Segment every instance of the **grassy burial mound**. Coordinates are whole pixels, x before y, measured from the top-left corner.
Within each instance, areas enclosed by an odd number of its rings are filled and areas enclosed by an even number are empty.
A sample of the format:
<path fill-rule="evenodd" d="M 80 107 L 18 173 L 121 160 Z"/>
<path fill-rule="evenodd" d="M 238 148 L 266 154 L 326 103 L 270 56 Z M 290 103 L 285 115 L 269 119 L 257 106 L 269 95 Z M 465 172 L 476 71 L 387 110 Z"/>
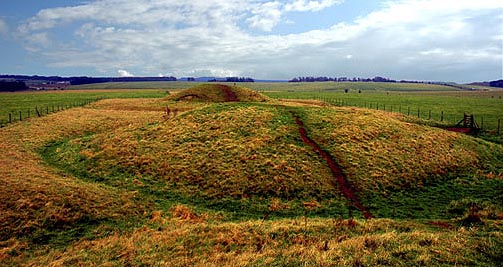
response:
<path fill-rule="evenodd" d="M 116 186 L 126 186 L 130 183 L 124 180 L 134 181 L 142 189 L 148 188 L 148 194 L 170 196 L 178 196 L 180 201 L 191 204 L 203 204 L 210 208 L 228 211 L 238 217 L 249 216 L 260 218 L 267 213 L 272 202 L 290 202 L 280 206 L 289 206 L 302 216 L 302 202 L 313 201 L 324 202 L 330 208 L 329 202 L 339 202 L 333 208 L 338 209 L 341 215 L 346 213 L 342 198 L 337 192 L 336 185 L 330 178 L 330 171 L 323 161 L 308 147 L 303 144 L 293 118 L 287 110 L 275 106 L 243 103 L 228 105 L 216 104 L 188 112 L 173 119 L 138 129 L 127 127 L 108 132 L 65 141 L 50 148 L 46 152 L 53 162 L 63 164 L 62 168 Z"/>
<path fill-rule="evenodd" d="M 225 84 L 202 84 L 182 91 L 166 99 L 178 101 L 183 100 L 188 101 L 221 102 L 263 102 L 268 100 L 269 98 L 252 90 L 244 87 L 224 85 Z"/>
<path fill-rule="evenodd" d="M 455 217 L 466 211 L 471 204 L 490 214 L 489 217 L 502 217 L 503 189 L 503 149 L 501 145 L 490 143 L 464 135 L 426 126 L 418 125 L 402 115 L 351 108 L 323 109 L 312 109 L 304 109 L 305 124 L 309 127 L 311 138 L 322 144 L 331 155 L 336 158 L 365 205 L 378 217 L 407 218 L 444 218 Z"/>
<path fill-rule="evenodd" d="M 47 153 L 53 161 L 67 163 L 62 167 L 114 186 L 124 186 L 124 179 L 135 182 L 141 189 L 149 188 L 151 194 L 177 195 L 183 203 L 198 205 L 202 203 L 206 208 L 227 210 L 235 216 L 263 217 L 269 215 L 271 205 L 279 200 L 282 208 L 272 214 L 297 216 L 305 214 L 308 201 L 316 207 L 313 215 L 347 217 L 353 207 L 361 206 L 360 211 L 368 209 L 378 217 L 405 218 L 453 218 L 461 215 L 473 202 L 497 216 L 502 207 L 492 205 L 490 201 L 501 196 L 503 186 L 501 175 L 503 152 L 501 146 L 479 141 L 470 137 L 408 122 L 403 116 L 360 109 L 341 108 L 295 107 L 249 103 L 236 104 L 213 104 L 188 112 L 171 120 L 138 128 L 125 127 L 56 144 Z M 303 121 L 304 130 L 311 141 L 306 142 L 299 132 L 299 123 Z M 335 174 L 332 165 L 339 165 L 339 174 Z M 310 142 L 316 142 L 319 148 L 314 149 Z M 355 216 L 360 213 L 355 207 Z M 328 162 L 331 157 L 335 163 Z"/>

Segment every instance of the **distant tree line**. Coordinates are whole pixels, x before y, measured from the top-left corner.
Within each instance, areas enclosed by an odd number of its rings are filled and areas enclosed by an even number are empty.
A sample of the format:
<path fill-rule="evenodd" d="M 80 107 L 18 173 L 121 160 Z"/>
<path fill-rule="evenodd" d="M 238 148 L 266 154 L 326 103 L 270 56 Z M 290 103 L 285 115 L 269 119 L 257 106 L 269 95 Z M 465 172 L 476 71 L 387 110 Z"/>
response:
<path fill-rule="evenodd" d="M 224 82 L 255 82 L 254 79 L 247 77 L 229 77 L 225 78 Z M 210 79 L 212 80 L 208 80 L 208 82 L 216 82 L 221 81 L 216 79 Z"/>
<path fill-rule="evenodd" d="M 489 86 L 494 87 L 496 87 L 503 88 L 503 79 L 499 80 L 489 82 Z"/>
<path fill-rule="evenodd" d="M 1 81 L 0 79 L 0 92 L 13 92 L 18 91 L 27 90 L 28 88 L 25 83 L 26 82 L 18 81 Z"/>
<path fill-rule="evenodd" d="M 18 75 L 0 75 L 0 80 L 3 79 L 23 81 L 34 81 L 57 82 L 68 82 L 73 85 L 90 84 L 94 83 L 117 82 L 129 82 L 152 81 L 177 81 L 177 78 L 173 77 L 110 77 L 89 77 L 85 76 L 75 77 L 44 76 L 32 75 L 34 76 Z"/>
<path fill-rule="evenodd" d="M 288 81 L 291 82 L 397 82 L 394 80 L 389 79 L 377 76 L 373 78 L 361 78 L 353 77 L 355 78 L 339 77 L 297 77 L 290 80 Z"/>
<path fill-rule="evenodd" d="M 120 77 L 87 77 L 83 76 L 85 77 L 73 77 L 69 78 L 69 80 L 70 84 L 74 85 L 91 84 L 95 83 L 116 82 L 131 82 L 154 81 L 177 81 L 177 77 Z"/>

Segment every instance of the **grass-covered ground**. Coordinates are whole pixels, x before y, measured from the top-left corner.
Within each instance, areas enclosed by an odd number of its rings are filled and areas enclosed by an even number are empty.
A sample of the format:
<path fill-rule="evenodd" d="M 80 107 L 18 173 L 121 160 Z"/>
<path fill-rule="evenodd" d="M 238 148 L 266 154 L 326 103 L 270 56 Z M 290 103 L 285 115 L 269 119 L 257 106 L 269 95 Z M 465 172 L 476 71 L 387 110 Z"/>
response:
<path fill-rule="evenodd" d="M 431 91 L 412 92 L 408 91 L 378 91 L 374 92 L 368 91 L 359 92 L 354 90 L 344 93 L 344 90 L 330 92 L 266 92 L 265 94 L 273 98 L 286 99 L 316 99 L 340 106 L 350 106 L 359 107 L 398 113 L 446 124 L 454 125 L 463 119 L 463 114 L 473 114 L 476 122 L 484 129 L 495 134 L 498 126 L 498 120 L 503 120 L 503 91 L 474 92 L 460 91 L 451 91 L 447 92 Z M 503 133 L 503 127 L 500 123 L 500 133 Z"/>
<path fill-rule="evenodd" d="M 0 93 L 0 126 L 5 126 L 9 120 L 9 114 L 11 114 L 11 121 L 15 122 L 21 119 L 38 116 L 37 111 L 42 115 L 77 106 L 81 106 L 93 101 L 106 98 L 159 98 L 167 96 L 167 90 L 102 90 L 78 90 L 56 91 L 29 91 L 17 93 Z"/>
<path fill-rule="evenodd" d="M 5 186 L 0 187 L 0 265 L 53 266 L 347 266 L 496 266 L 503 260 L 503 149 L 501 145 L 419 124 L 417 120 L 398 114 L 360 108 L 334 107 L 318 101 L 211 102 L 216 93 L 204 101 L 175 101 L 176 97 L 149 99 L 108 99 L 39 118 L 32 118 L 0 129 L 0 176 Z M 338 162 L 358 200 L 377 218 L 364 220 L 358 209 L 340 194 L 340 186 L 334 180 L 326 161 L 302 140 L 294 114 L 302 120 L 308 135 Z M 165 107 L 178 110 L 177 117 L 165 116 Z"/>

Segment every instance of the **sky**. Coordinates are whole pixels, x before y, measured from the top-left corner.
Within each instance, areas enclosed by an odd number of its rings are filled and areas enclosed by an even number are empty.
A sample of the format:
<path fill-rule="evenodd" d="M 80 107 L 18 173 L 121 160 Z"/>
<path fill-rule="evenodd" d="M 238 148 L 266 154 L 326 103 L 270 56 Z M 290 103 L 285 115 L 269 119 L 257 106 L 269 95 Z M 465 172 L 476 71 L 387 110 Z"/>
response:
<path fill-rule="evenodd" d="M 499 0 L 323 0 L 224 0 L 49 0 L 0 0 L 0 74 L 79 76 L 156 76 L 195 77 L 212 76 L 223 77 L 236 76 L 260 79 L 289 79 L 300 76 L 358 77 L 371 77 L 378 76 L 401 80 L 445 81 L 462 83 L 494 80 L 503 78 L 503 1 Z"/>

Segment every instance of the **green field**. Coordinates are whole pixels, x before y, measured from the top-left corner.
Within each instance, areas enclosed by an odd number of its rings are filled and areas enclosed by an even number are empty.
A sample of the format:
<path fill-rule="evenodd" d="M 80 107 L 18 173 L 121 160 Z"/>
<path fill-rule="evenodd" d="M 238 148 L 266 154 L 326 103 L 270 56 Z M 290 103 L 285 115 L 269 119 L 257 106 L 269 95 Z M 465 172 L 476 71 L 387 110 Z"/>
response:
<path fill-rule="evenodd" d="M 34 91 L 15 93 L 0 93 L 0 127 L 6 125 L 9 120 L 9 114 L 11 114 L 11 122 L 19 121 L 20 117 L 23 119 L 30 117 L 37 116 L 37 109 L 41 114 L 45 114 L 72 107 L 79 106 L 101 99 L 110 98 L 154 98 L 165 97 L 167 94 L 166 90 L 105 90 L 101 89 L 92 91 L 86 90 L 49 91 L 44 91 L 32 92 Z"/>
<path fill-rule="evenodd" d="M 447 91 L 460 90 L 452 87 L 430 84 L 402 83 L 377 83 L 371 82 L 367 83 L 359 82 L 323 82 L 301 83 L 288 83 L 284 82 L 276 83 L 255 83 L 240 83 L 238 85 L 259 91 L 300 91 L 315 92 L 350 89 L 357 90 L 359 89 L 369 91 Z M 198 82 L 189 82 L 178 81 L 174 82 L 127 82 L 90 84 L 74 86 L 70 87 L 73 89 L 92 90 L 101 89 L 186 89 L 204 83 Z M 233 85 L 233 83 L 218 83 L 221 84 Z"/>
<path fill-rule="evenodd" d="M 496 135 L 500 124 L 499 133 L 503 132 L 501 124 L 503 117 L 503 90 L 482 88 L 476 91 L 462 90 L 447 86 L 427 84 L 389 83 L 317 82 L 315 83 L 245 83 L 239 84 L 262 93 L 272 98 L 283 99 L 315 99 L 324 101 L 337 106 L 347 106 L 362 107 L 400 113 L 414 117 L 429 120 L 431 124 L 454 125 L 462 119 L 464 114 L 473 114 L 476 122 L 491 135 Z M 202 83 L 188 82 L 134 82 L 130 83 L 113 83 L 93 84 L 74 86 L 64 93 L 59 91 L 14 93 L 8 93 L 0 94 L 0 125 L 5 125 L 8 121 L 10 112 L 12 121 L 18 121 L 20 117 L 25 118 L 36 114 L 36 108 L 45 113 L 62 108 L 81 105 L 99 98 L 111 98 L 162 97 L 166 95 L 166 91 L 175 91 L 191 87 Z"/>
<path fill-rule="evenodd" d="M 403 114 L 424 119 L 429 119 L 449 125 L 455 124 L 463 118 L 463 114 L 473 114 L 478 124 L 484 129 L 492 131 L 497 130 L 498 120 L 503 118 L 503 91 L 479 92 L 455 91 L 420 91 L 416 92 L 406 91 L 391 91 L 387 92 L 379 91 L 363 91 L 359 93 L 353 89 L 346 93 L 343 90 L 331 92 L 264 92 L 270 97 L 284 99 L 316 99 L 340 106 L 349 106 L 360 107 L 383 110 L 391 112 L 399 112 Z"/>

